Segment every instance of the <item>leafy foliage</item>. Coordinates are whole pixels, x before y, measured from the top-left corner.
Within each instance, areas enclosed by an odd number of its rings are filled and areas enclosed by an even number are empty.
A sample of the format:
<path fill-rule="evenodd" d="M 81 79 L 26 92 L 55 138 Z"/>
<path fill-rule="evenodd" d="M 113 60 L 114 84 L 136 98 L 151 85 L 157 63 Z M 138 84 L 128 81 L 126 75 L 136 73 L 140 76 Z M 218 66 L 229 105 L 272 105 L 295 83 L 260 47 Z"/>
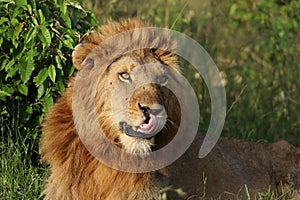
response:
<path fill-rule="evenodd" d="M 53 103 L 53 99 L 63 92 L 66 79 L 73 73 L 74 69 L 71 62 L 71 53 L 79 38 L 86 31 L 97 23 L 93 15 L 83 10 L 79 5 L 61 0 L 48 0 L 44 1 L 26 0 L 18 0 L 14 1 L 2 1 L 0 8 L 0 29 L 1 35 L 0 40 L 1 50 L 0 63 L 1 61 L 0 88 L 0 98 L 1 104 L 0 109 L 2 121 L 4 124 L 2 132 L 10 133 L 9 127 L 17 128 L 20 132 L 29 131 L 24 129 L 35 129 L 39 124 L 42 117 L 42 113 Z"/>
<path fill-rule="evenodd" d="M 93 14 L 84 10 L 81 6 L 76 3 L 68 2 L 64 0 L 45 0 L 41 1 L 33 0 L 2 0 L 0 4 L 0 108 L 1 115 L 0 120 L 0 127 L 1 131 L 0 140 L 1 163 L 0 170 L 0 197 L 6 199 L 29 199 L 38 198 L 43 175 L 37 175 L 45 170 L 39 166 L 37 149 L 40 123 L 46 110 L 53 104 L 54 98 L 58 96 L 63 92 L 67 78 L 74 72 L 71 59 L 71 54 L 81 35 L 93 26 L 97 26 L 97 22 Z M 14 177 L 19 180 L 12 179 L 12 174 L 20 173 Z M 24 188 L 34 188 L 25 192 Z M 24 169 L 28 169 L 27 173 Z"/>
<path fill-rule="evenodd" d="M 295 110 L 300 110 L 300 97 L 299 92 L 300 84 L 298 80 L 300 76 L 300 71 L 299 58 L 300 48 L 298 44 L 300 41 L 299 29 L 300 31 L 300 14 L 296 10 L 300 8 L 300 1 L 269 1 L 260 2 L 246 1 L 234 1 L 230 4 L 222 5 L 228 9 L 222 22 L 223 26 L 219 34 L 226 35 L 227 39 L 223 39 L 221 44 L 227 44 L 214 48 L 219 48 L 216 56 L 218 60 L 220 68 L 226 75 L 228 100 L 231 105 L 238 98 L 236 104 L 227 116 L 228 121 L 224 131 L 228 133 L 234 133 L 236 137 L 241 137 L 246 139 L 265 140 L 272 141 L 282 139 L 288 140 L 295 145 L 300 145 L 299 132 L 300 134 L 300 114 Z M 228 17 L 229 21 L 224 20 Z M 239 95 L 243 90 L 243 94 Z"/>

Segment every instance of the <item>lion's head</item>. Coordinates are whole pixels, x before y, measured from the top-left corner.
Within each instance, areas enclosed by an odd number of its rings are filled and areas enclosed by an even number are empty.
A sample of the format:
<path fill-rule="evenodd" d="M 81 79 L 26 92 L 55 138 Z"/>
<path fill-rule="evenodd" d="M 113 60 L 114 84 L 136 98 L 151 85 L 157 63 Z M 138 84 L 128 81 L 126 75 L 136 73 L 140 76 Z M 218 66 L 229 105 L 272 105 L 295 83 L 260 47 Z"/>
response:
<path fill-rule="evenodd" d="M 180 122 L 180 111 L 178 102 L 174 94 L 164 85 L 168 83 L 170 69 L 180 74 L 177 64 L 176 57 L 170 52 L 174 46 L 166 33 L 158 36 L 156 32 L 145 33 L 141 28 L 150 26 L 144 25 L 138 20 L 131 20 L 118 23 L 111 23 L 101 28 L 101 33 L 97 32 L 92 32 L 86 35 L 83 40 L 75 49 L 73 53 L 73 63 L 78 70 L 91 70 L 97 68 L 104 68 L 102 75 L 99 80 L 95 97 L 97 117 L 100 125 L 106 136 L 111 142 L 131 153 L 146 153 L 160 148 L 168 143 L 175 135 Z M 121 36 L 117 38 L 119 45 L 105 44 L 105 51 L 101 44 L 111 37 L 128 30 L 138 30 L 131 33 L 129 33 L 131 40 L 126 39 Z M 120 54 L 116 54 L 120 48 L 134 45 L 138 47 L 149 46 L 153 46 L 153 48 L 133 48 L 134 50 Z M 108 54 L 110 58 L 107 66 L 101 66 Z M 114 55 L 109 54 L 108 48 Z"/>

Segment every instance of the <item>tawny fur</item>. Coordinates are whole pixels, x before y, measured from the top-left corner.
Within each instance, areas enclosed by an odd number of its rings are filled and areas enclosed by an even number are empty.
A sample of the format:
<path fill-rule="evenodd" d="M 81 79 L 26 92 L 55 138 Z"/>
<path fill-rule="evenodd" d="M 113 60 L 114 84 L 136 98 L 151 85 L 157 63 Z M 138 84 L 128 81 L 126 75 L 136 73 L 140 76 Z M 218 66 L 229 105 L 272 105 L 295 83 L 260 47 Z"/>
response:
<path fill-rule="evenodd" d="M 69 86 L 62 97 L 57 100 L 50 110 L 43 124 L 43 134 L 41 148 L 42 159 L 50 165 L 50 175 L 45 186 L 44 195 L 44 199 L 68 199 L 72 200 L 91 199 L 112 200 L 135 199 L 144 200 L 158 199 L 158 188 L 155 183 L 155 172 L 147 173 L 127 173 L 112 169 L 101 163 L 91 155 L 82 143 L 75 128 L 72 113 L 72 95 L 74 78 L 70 78 Z M 102 33 L 94 32 L 89 34 L 83 38 L 83 42 L 76 47 L 73 54 L 73 62 L 76 68 L 81 69 L 86 57 L 103 41 L 111 36 L 127 30 L 149 26 L 143 24 L 138 20 L 128 20 L 120 23 L 116 23 L 110 22 L 108 25 L 100 27 Z M 152 55 L 166 65 L 171 66 L 178 71 L 176 63 L 176 58 L 167 50 L 171 44 L 168 42 L 168 38 L 151 40 L 155 43 L 165 43 L 165 49 L 150 49 L 143 51 L 135 51 L 139 56 L 148 55 Z M 112 121 L 112 117 L 103 116 L 99 113 L 99 121 L 106 136 L 113 143 L 122 147 L 126 141 L 120 133 L 119 126 L 111 127 Z M 99 90 L 97 102 L 102 103 L 109 102 L 111 95 L 105 91 Z M 170 134 L 157 136 L 160 143 L 156 144 L 156 149 L 162 146 L 170 140 Z M 165 93 L 164 103 L 168 105 L 174 103 L 172 99 L 167 97 L 171 94 Z M 116 80 L 110 80 L 106 77 L 99 82 L 99 89 L 102 85 Z M 176 118 L 174 118 L 172 123 L 177 123 Z M 118 138 L 122 140 L 123 144 L 117 141 Z M 164 131 L 173 131 L 170 128 Z M 106 105 L 109 111 L 110 105 Z M 179 113 L 173 112 L 175 116 Z M 148 41 L 139 41 L 142 42 L 150 42 Z M 87 66 L 89 61 L 86 61 Z"/>

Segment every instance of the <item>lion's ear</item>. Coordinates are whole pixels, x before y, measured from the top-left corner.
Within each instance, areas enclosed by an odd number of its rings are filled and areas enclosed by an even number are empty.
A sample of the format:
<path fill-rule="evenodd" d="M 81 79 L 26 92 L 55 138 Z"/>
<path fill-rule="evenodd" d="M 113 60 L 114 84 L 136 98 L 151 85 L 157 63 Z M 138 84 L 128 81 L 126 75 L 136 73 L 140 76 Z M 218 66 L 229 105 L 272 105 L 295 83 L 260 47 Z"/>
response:
<path fill-rule="evenodd" d="M 81 43 L 76 46 L 72 54 L 72 58 L 73 64 L 77 70 L 81 69 L 82 65 L 84 61 L 92 50 L 96 48 L 98 44 L 100 44 L 102 40 L 100 33 L 96 32 L 88 32 L 83 38 Z"/>

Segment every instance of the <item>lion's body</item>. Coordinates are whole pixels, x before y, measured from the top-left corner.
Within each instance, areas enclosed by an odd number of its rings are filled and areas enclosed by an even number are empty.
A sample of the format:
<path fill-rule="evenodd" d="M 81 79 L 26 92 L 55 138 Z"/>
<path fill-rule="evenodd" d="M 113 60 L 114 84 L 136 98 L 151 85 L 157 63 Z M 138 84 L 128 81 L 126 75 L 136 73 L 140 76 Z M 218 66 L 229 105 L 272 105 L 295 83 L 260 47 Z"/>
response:
<path fill-rule="evenodd" d="M 135 199 L 144 200 L 158 199 L 158 188 L 155 183 L 155 174 L 160 172 L 138 173 L 128 173 L 113 169 L 98 161 L 86 148 L 82 142 L 75 127 L 72 109 L 72 100 L 75 78 L 71 78 L 69 82 L 69 86 L 63 95 L 53 106 L 50 110 L 43 124 L 43 133 L 41 148 L 42 159 L 50 164 L 50 175 L 46 184 L 44 194 L 46 199 L 78 199 L 121 200 L 125 199 L 133 200 Z M 148 140 L 130 137 L 122 133 L 118 125 L 114 124 L 112 117 L 111 98 L 112 98 L 111 87 L 118 81 L 118 77 L 114 75 L 114 70 L 131 70 L 133 75 L 139 76 L 138 73 L 153 73 L 146 68 L 144 72 L 139 71 L 135 72 L 132 71 L 135 66 L 160 61 L 178 71 L 175 58 L 169 53 L 164 52 L 160 50 L 138 51 L 120 58 L 109 68 L 110 72 L 105 73 L 100 81 L 96 97 L 97 103 L 96 107 L 97 111 L 97 116 L 102 129 L 109 140 L 129 153 L 146 153 L 150 151 L 153 145 L 154 140 Z M 107 26 L 101 28 L 102 33 L 93 33 L 86 38 L 82 43 L 77 46 L 73 54 L 73 61 L 76 68 L 79 69 L 86 65 L 94 64 L 94 61 L 84 59 L 103 41 L 110 36 L 120 33 L 127 30 L 144 27 L 138 20 L 132 20 L 121 23 L 111 23 Z M 164 103 L 168 112 L 171 110 L 170 104 L 174 104 L 173 98 L 171 93 L 166 91 L 162 92 L 160 88 L 150 85 L 134 94 L 130 106 L 130 116 L 133 123 L 140 123 L 144 116 L 135 107 L 138 101 L 145 105 L 150 107 L 153 105 Z M 173 123 L 177 121 L 179 116 L 167 116 Z M 164 135 L 161 134 L 159 141 L 170 141 L 165 138 L 168 134 Z M 171 126 L 162 132 L 169 132 L 173 130 Z M 156 147 L 166 145 L 157 143 Z M 172 115 L 178 115 L 177 110 Z M 102 146 L 103 150 L 104 152 L 106 147 Z M 81 91 L 86 90 L 83 87 Z M 88 134 L 88 130 L 84 130 Z"/>
<path fill-rule="evenodd" d="M 69 85 L 62 97 L 57 100 L 50 110 L 43 124 L 43 134 L 41 148 L 42 159 L 50 165 L 50 175 L 45 186 L 44 194 L 46 200 L 86 200 L 157 200 L 159 196 L 159 190 L 166 186 L 172 185 L 177 188 L 182 188 L 188 193 L 189 199 L 198 199 L 202 196 L 229 199 L 238 197 L 244 199 L 247 195 L 243 189 L 247 184 L 248 191 L 254 198 L 257 191 L 266 191 L 271 184 L 273 189 L 284 181 L 291 179 L 294 186 L 299 188 L 299 180 L 300 150 L 286 144 L 282 147 L 278 144 L 266 144 L 245 142 L 221 137 L 213 151 L 204 159 L 198 159 L 198 152 L 203 140 L 203 136 L 198 135 L 189 149 L 182 157 L 166 169 L 142 173 L 129 173 L 114 169 L 96 159 L 86 147 L 80 136 L 84 135 L 93 141 L 92 126 L 87 116 L 83 114 L 89 107 L 85 100 L 91 92 L 87 89 L 98 77 L 94 79 L 88 79 L 78 86 L 77 75 L 69 80 Z M 143 36 L 143 32 L 136 32 L 130 41 L 120 39 L 120 46 L 141 45 L 159 46 L 161 49 L 136 50 L 114 59 L 99 81 L 95 97 L 96 119 L 100 125 L 103 132 L 102 136 L 109 139 L 110 143 L 120 147 L 122 156 L 124 152 L 131 155 L 147 155 L 150 151 L 154 151 L 163 147 L 171 141 L 181 124 L 180 106 L 173 93 L 166 89 L 152 84 L 145 85 L 134 92 L 128 104 L 128 113 L 122 102 L 113 106 L 111 101 L 126 96 L 130 91 L 127 86 L 145 79 L 151 80 L 158 77 L 163 85 L 165 67 L 170 68 L 179 73 L 175 57 L 167 49 L 173 48 L 166 35 L 153 35 L 149 38 Z M 105 55 L 109 50 L 112 56 L 119 46 L 108 46 L 103 49 L 99 48 L 100 44 L 108 38 L 124 31 L 147 26 L 142 24 L 137 20 L 130 20 L 120 23 L 111 23 L 101 28 L 101 33 L 94 32 L 86 37 L 83 42 L 76 47 L 73 54 L 73 63 L 80 73 L 81 69 L 90 71 L 94 68 L 101 68 L 100 61 L 110 59 Z M 142 127 L 150 123 L 148 118 L 165 123 L 164 128 L 152 138 L 145 139 L 133 136 L 137 127 L 143 131 L 142 135 L 147 137 L 148 131 Z M 95 139 L 98 148 L 113 160 L 107 143 Z M 81 92 L 81 97 L 74 101 L 74 97 L 78 95 L 74 90 L 77 82 L 77 92 Z M 113 107 L 118 114 L 118 123 L 113 116 Z M 156 110 L 154 118 L 146 112 Z M 116 85 L 120 86 L 116 94 L 112 95 Z M 171 191 L 171 199 L 179 199 Z M 74 118 L 74 109 L 81 112 Z M 118 125 L 127 123 L 127 129 Z M 161 109 L 160 105 L 164 105 L 165 111 Z M 145 66 L 154 62 L 154 66 Z M 75 126 L 82 122 L 81 126 Z"/>

